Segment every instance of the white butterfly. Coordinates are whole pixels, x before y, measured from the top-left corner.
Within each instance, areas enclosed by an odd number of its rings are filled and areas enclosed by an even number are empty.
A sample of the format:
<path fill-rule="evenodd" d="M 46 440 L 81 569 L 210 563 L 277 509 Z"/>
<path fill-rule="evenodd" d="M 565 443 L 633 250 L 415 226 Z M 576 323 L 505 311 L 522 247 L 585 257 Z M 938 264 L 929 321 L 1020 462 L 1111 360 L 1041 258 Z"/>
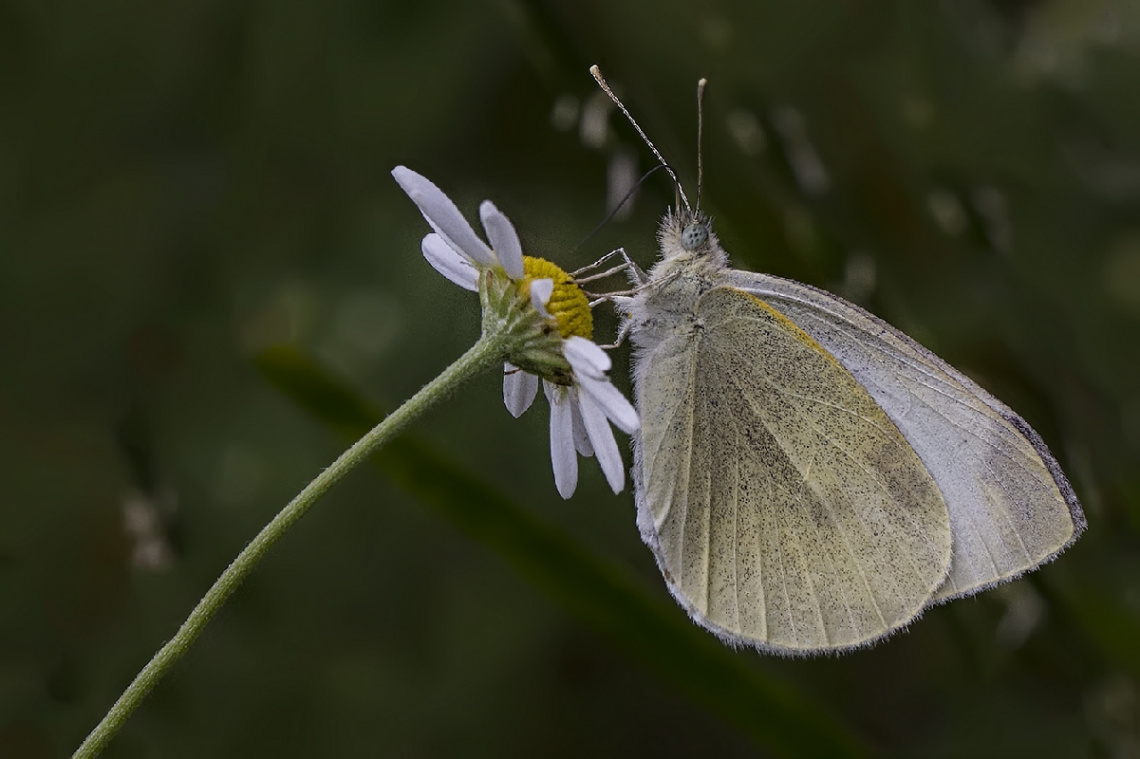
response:
<path fill-rule="evenodd" d="M 633 373 L 641 430 L 635 438 L 634 478 L 639 527 L 674 596 L 696 621 L 728 642 L 788 654 L 827 652 L 865 645 L 905 626 L 927 607 L 992 587 L 1049 561 L 1078 537 L 1086 523 L 1075 493 L 1040 437 L 1023 419 L 960 372 L 872 314 L 825 291 L 777 277 L 730 269 L 726 255 L 701 214 L 687 210 L 665 217 L 660 232 L 661 259 L 624 307 L 634 348 Z"/>

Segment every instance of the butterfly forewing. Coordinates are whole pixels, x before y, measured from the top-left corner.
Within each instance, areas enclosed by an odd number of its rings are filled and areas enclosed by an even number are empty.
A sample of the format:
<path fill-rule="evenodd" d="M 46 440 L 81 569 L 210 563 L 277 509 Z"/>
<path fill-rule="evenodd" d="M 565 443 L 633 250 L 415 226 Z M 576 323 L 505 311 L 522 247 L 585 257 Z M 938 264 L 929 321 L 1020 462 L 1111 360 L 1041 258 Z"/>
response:
<path fill-rule="evenodd" d="M 642 421 L 638 467 L 639 521 L 672 591 L 697 620 L 726 637 L 780 650 L 800 652 L 860 645 L 898 628 L 918 614 L 944 580 L 950 563 L 950 530 L 946 506 L 930 474 L 899 431 L 852 375 L 805 333 L 760 300 L 737 289 L 718 286 L 696 302 L 694 329 L 683 329 L 639 357 L 637 393 Z"/>
<path fill-rule="evenodd" d="M 1029 570 L 1056 555 L 1079 535 L 1085 523 L 1079 504 L 1061 470 L 1037 434 L 1019 416 L 952 367 L 882 320 L 828 293 L 791 281 L 749 272 L 725 271 L 721 280 L 752 293 L 792 320 L 841 363 L 890 417 L 934 477 L 949 509 L 953 546 L 950 573 L 930 601 L 937 602 L 976 591 Z"/>

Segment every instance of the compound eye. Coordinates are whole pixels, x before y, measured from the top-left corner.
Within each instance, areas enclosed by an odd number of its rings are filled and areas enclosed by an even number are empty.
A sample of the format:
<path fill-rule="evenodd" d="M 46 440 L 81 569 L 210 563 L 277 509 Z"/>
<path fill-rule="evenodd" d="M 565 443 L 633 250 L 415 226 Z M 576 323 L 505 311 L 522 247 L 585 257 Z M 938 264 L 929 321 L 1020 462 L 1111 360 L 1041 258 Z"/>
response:
<path fill-rule="evenodd" d="M 682 245 L 685 250 L 690 251 L 698 249 L 708 241 L 709 233 L 705 224 L 701 223 L 692 223 L 685 227 L 682 233 L 681 238 Z"/>

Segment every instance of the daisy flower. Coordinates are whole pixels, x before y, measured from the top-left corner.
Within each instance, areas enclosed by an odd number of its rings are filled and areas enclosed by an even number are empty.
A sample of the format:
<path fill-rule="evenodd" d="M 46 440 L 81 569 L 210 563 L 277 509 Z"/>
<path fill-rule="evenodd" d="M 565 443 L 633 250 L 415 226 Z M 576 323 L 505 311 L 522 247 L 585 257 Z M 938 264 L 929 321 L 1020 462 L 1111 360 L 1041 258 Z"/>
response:
<path fill-rule="evenodd" d="M 624 486 L 624 469 L 611 424 L 631 435 L 640 427 L 635 409 L 609 381 L 610 358 L 592 339 L 593 324 L 588 299 L 569 274 L 547 260 L 524 255 L 514 225 L 488 200 L 480 205 L 480 217 L 490 245 L 483 241 L 444 192 L 423 176 L 401 165 L 391 172 L 396 180 L 417 206 L 434 231 L 423 238 L 422 251 L 429 264 L 453 283 L 481 294 L 484 332 L 506 329 L 516 336 L 508 351 L 504 377 L 504 402 L 509 412 L 517 418 L 532 404 L 541 381 L 551 409 L 550 426 L 551 458 L 558 493 L 568 499 L 576 489 L 578 472 L 577 455 L 596 456 L 611 488 L 617 494 Z"/>

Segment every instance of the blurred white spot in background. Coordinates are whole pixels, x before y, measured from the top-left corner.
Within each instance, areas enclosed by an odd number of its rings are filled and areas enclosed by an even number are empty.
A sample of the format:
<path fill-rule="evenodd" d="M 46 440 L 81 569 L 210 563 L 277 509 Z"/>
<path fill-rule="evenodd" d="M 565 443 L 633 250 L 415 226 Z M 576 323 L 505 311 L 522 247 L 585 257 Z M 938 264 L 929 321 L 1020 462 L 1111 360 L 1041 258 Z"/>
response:
<path fill-rule="evenodd" d="M 613 218 L 620 220 L 628 217 L 632 211 L 633 205 L 633 198 L 626 199 L 636 185 L 638 178 L 636 153 L 623 145 L 612 152 L 607 165 L 607 211 L 616 211 Z"/>
<path fill-rule="evenodd" d="M 1028 582 L 1020 582 L 1003 586 L 1001 595 L 1006 601 L 1006 610 L 995 631 L 998 644 L 1008 650 L 1015 650 L 1021 647 L 1032 633 L 1045 619 L 1047 612 L 1047 607 L 1044 601 Z"/>
<path fill-rule="evenodd" d="M 174 554 L 166 536 L 166 525 L 176 510 L 176 497 L 172 491 L 165 492 L 155 500 L 139 491 L 130 491 L 124 495 L 122 505 L 124 530 L 131 544 L 130 563 L 136 568 L 152 571 L 164 570 L 173 563 Z"/>
<path fill-rule="evenodd" d="M 855 250 L 848 255 L 844 268 L 844 278 L 838 289 L 840 294 L 848 300 L 858 304 L 865 304 L 874 292 L 876 285 L 876 265 L 874 257 L 866 251 Z"/>
<path fill-rule="evenodd" d="M 609 134 L 609 115 L 613 107 L 612 103 L 604 93 L 598 92 L 588 97 L 582 110 L 579 128 L 580 139 L 585 146 L 592 149 L 600 149 L 606 144 Z"/>
<path fill-rule="evenodd" d="M 574 129 L 578 122 L 580 106 L 578 98 L 571 93 L 562 93 L 556 98 L 551 111 L 551 124 L 556 130 L 565 132 Z"/>
<path fill-rule="evenodd" d="M 829 188 L 829 176 L 818 153 L 807 137 L 804 119 L 799 111 L 789 106 L 781 106 L 772 110 L 771 119 L 773 128 L 781 139 L 784 151 L 798 186 L 805 194 L 813 196 L 824 194 Z"/>
<path fill-rule="evenodd" d="M 1012 248 L 1013 240 L 1013 229 L 1009 218 L 1008 203 L 1004 194 L 996 188 L 989 186 L 982 186 L 971 193 L 972 204 L 981 218 L 984 233 L 991 247 L 995 250 L 1001 252 L 1007 252 Z"/>
<path fill-rule="evenodd" d="M 727 115 L 727 125 L 728 131 L 740 151 L 748 156 L 756 156 L 763 152 L 767 145 L 767 139 L 762 125 L 755 113 L 744 108 L 735 108 Z"/>
<path fill-rule="evenodd" d="M 965 230 L 967 225 L 967 216 L 957 196 L 953 192 L 943 189 L 934 189 L 928 194 L 927 205 L 929 212 L 942 231 L 949 236 L 957 236 Z"/>

